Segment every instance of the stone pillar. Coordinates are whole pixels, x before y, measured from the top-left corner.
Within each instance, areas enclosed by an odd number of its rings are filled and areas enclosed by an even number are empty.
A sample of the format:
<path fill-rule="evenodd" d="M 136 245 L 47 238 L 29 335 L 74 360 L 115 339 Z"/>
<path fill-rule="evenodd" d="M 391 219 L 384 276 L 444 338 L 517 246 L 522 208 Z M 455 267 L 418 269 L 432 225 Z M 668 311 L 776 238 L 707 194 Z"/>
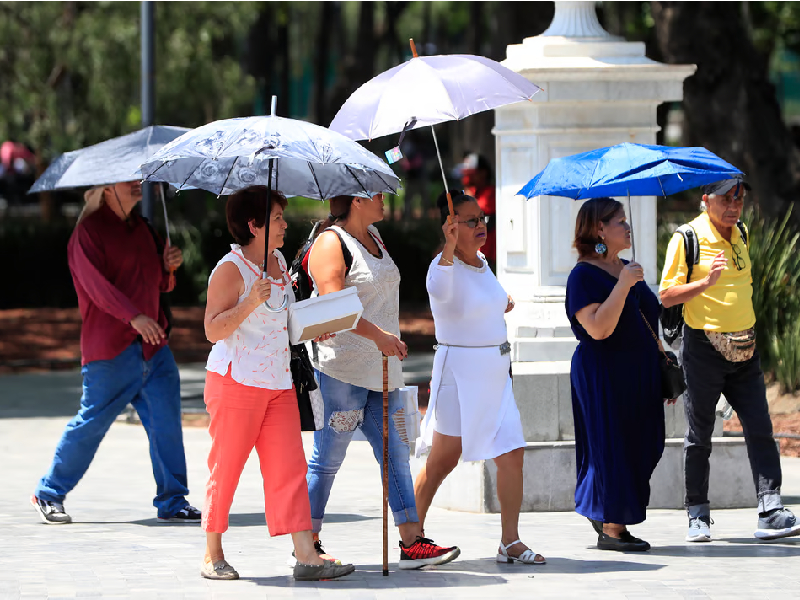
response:
<path fill-rule="evenodd" d="M 513 349 L 514 393 L 521 413 L 526 442 L 524 510 L 574 510 L 575 450 L 569 374 L 571 356 L 577 344 L 565 313 L 565 284 L 578 256 L 571 246 L 580 202 L 560 197 L 539 197 L 528 200 L 515 194 L 552 159 L 624 142 L 655 144 L 657 131 L 656 110 L 661 102 L 682 100 L 683 81 L 694 73 L 695 65 L 665 65 L 646 58 L 644 43 L 627 41 L 604 32 L 597 19 L 593 2 L 557 2 L 551 25 L 543 34 L 508 47 L 505 65 L 543 88 L 531 101 L 496 109 L 497 259 L 498 278 L 517 303 L 515 309 L 506 316 Z M 461 464 L 445 482 L 433 501 L 436 506 L 480 512 L 499 511 L 495 490 L 496 472 L 492 461 Z M 712 456 L 711 494 L 717 508 L 755 504 L 743 441 L 718 438 Z M 683 504 L 682 440 L 686 428 L 681 401 L 667 408 L 667 449 L 651 481 L 651 507 L 678 508 Z M 635 258 L 644 266 L 646 280 L 652 287 L 658 284 L 656 245 L 656 197 L 634 197 L 622 199 L 633 225 Z M 720 420 L 715 435 L 721 435 Z"/>

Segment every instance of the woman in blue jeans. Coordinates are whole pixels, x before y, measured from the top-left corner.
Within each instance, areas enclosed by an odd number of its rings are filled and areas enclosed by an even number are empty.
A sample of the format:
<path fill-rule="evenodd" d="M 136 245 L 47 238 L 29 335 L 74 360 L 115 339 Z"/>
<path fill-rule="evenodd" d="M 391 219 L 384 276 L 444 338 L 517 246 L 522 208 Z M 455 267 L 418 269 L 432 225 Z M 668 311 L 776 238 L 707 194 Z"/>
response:
<path fill-rule="evenodd" d="M 398 429 L 396 421 L 401 406 L 398 389 L 404 385 L 400 361 L 407 355 L 407 347 L 399 338 L 399 294 L 400 274 L 373 224 L 383 219 L 383 195 L 379 194 L 371 198 L 340 196 L 330 200 L 331 216 L 317 229 L 322 232 L 311 249 L 308 269 L 320 296 L 354 286 L 364 309 L 357 328 L 316 345 L 312 355 L 325 405 L 325 426 L 315 433 L 313 454 L 308 466 L 308 481 L 313 530 L 318 552 L 326 559 L 319 536 L 330 491 L 355 429 L 360 428 L 371 445 L 377 461 L 382 466 L 382 426 L 383 402 L 382 356 L 389 356 L 389 503 L 401 537 L 399 569 L 415 569 L 427 565 L 444 564 L 456 558 L 461 551 L 456 547 L 440 547 L 423 535 L 416 508 L 413 484 L 409 464 L 409 441 L 404 431 Z"/>

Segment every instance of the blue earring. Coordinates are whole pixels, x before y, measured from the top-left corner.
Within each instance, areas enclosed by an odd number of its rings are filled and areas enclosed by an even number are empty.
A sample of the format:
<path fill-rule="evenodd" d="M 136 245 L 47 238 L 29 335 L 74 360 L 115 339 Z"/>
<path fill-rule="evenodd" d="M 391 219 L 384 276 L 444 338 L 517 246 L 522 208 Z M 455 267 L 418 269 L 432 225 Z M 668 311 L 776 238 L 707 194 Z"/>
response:
<path fill-rule="evenodd" d="M 605 255 L 607 251 L 607 246 L 601 241 L 595 245 L 595 250 L 596 254 L 601 255 Z"/>

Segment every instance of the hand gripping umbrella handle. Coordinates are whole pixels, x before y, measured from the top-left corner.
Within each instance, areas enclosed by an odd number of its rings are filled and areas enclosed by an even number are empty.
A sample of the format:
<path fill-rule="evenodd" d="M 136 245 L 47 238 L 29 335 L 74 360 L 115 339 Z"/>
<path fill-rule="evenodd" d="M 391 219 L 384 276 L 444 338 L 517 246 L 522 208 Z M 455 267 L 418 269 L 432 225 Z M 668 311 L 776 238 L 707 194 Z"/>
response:
<path fill-rule="evenodd" d="M 275 313 L 279 313 L 283 311 L 287 308 L 288 304 L 288 295 L 284 293 L 282 302 L 280 307 L 274 308 L 269 304 L 269 300 L 266 300 L 264 303 L 265 308 L 270 312 Z M 267 274 L 265 270 L 262 274 L 262 279 L 267 279 Z"/>

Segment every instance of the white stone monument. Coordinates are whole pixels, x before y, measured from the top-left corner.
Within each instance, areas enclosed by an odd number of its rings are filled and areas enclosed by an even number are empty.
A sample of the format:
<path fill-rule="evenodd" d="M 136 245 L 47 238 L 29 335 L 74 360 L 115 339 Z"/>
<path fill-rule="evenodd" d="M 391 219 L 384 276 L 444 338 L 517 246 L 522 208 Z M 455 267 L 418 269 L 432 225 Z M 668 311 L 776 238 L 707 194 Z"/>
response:
<path fill-rule="evenodd" d="M 572 247 L 576 214 L 582 203 L 559 197 L 540 197 L 528 200 L 515 194 L 552 159 L 624 142 L 655 144 L 657 131 L 656 110 L 661 102 L 682 100 L 683 81 L 694 73 L 695 65 L 666 65 L 648 59 L 642 42 L 629 42 L 607 33 L 598 23 L 593 2 L 555 2 L 555 17 L 545 33 L 508 47 L 505 65 L 543 88 L 531 101 L 496 110 L 497 264 L 499 280 L 516 301 L 516 309 L 506 316 L 512 351 L 515 395 L 522 417 L 526 443 L 523 510 L 574 510 L 575 454 L 569 373 L 571 356 L 577 344 L 565 313 L 565 284 L 578 256 Z M 713 449 L 710 495 L 714 508 L 755 506 L 755 495 L 744 443 L 739 439 L 722 439 L 719 420 Z M 461 463 L 441 487 L 434 500 L 434 506 L 478 512 L 499 512 L 495 489 L 496 470 L 492 461 Z M 681 402 L 667 408 L 667 446 L 652 480 L 651 508 L 681 508 L 683 504 L 683 437 L 686 426 Z M 634 231 L 635 258 L 644 266 L 646 282 L 658 286 L 656 247 L 656 197 L 631 197 L 629 217 Z"/>

